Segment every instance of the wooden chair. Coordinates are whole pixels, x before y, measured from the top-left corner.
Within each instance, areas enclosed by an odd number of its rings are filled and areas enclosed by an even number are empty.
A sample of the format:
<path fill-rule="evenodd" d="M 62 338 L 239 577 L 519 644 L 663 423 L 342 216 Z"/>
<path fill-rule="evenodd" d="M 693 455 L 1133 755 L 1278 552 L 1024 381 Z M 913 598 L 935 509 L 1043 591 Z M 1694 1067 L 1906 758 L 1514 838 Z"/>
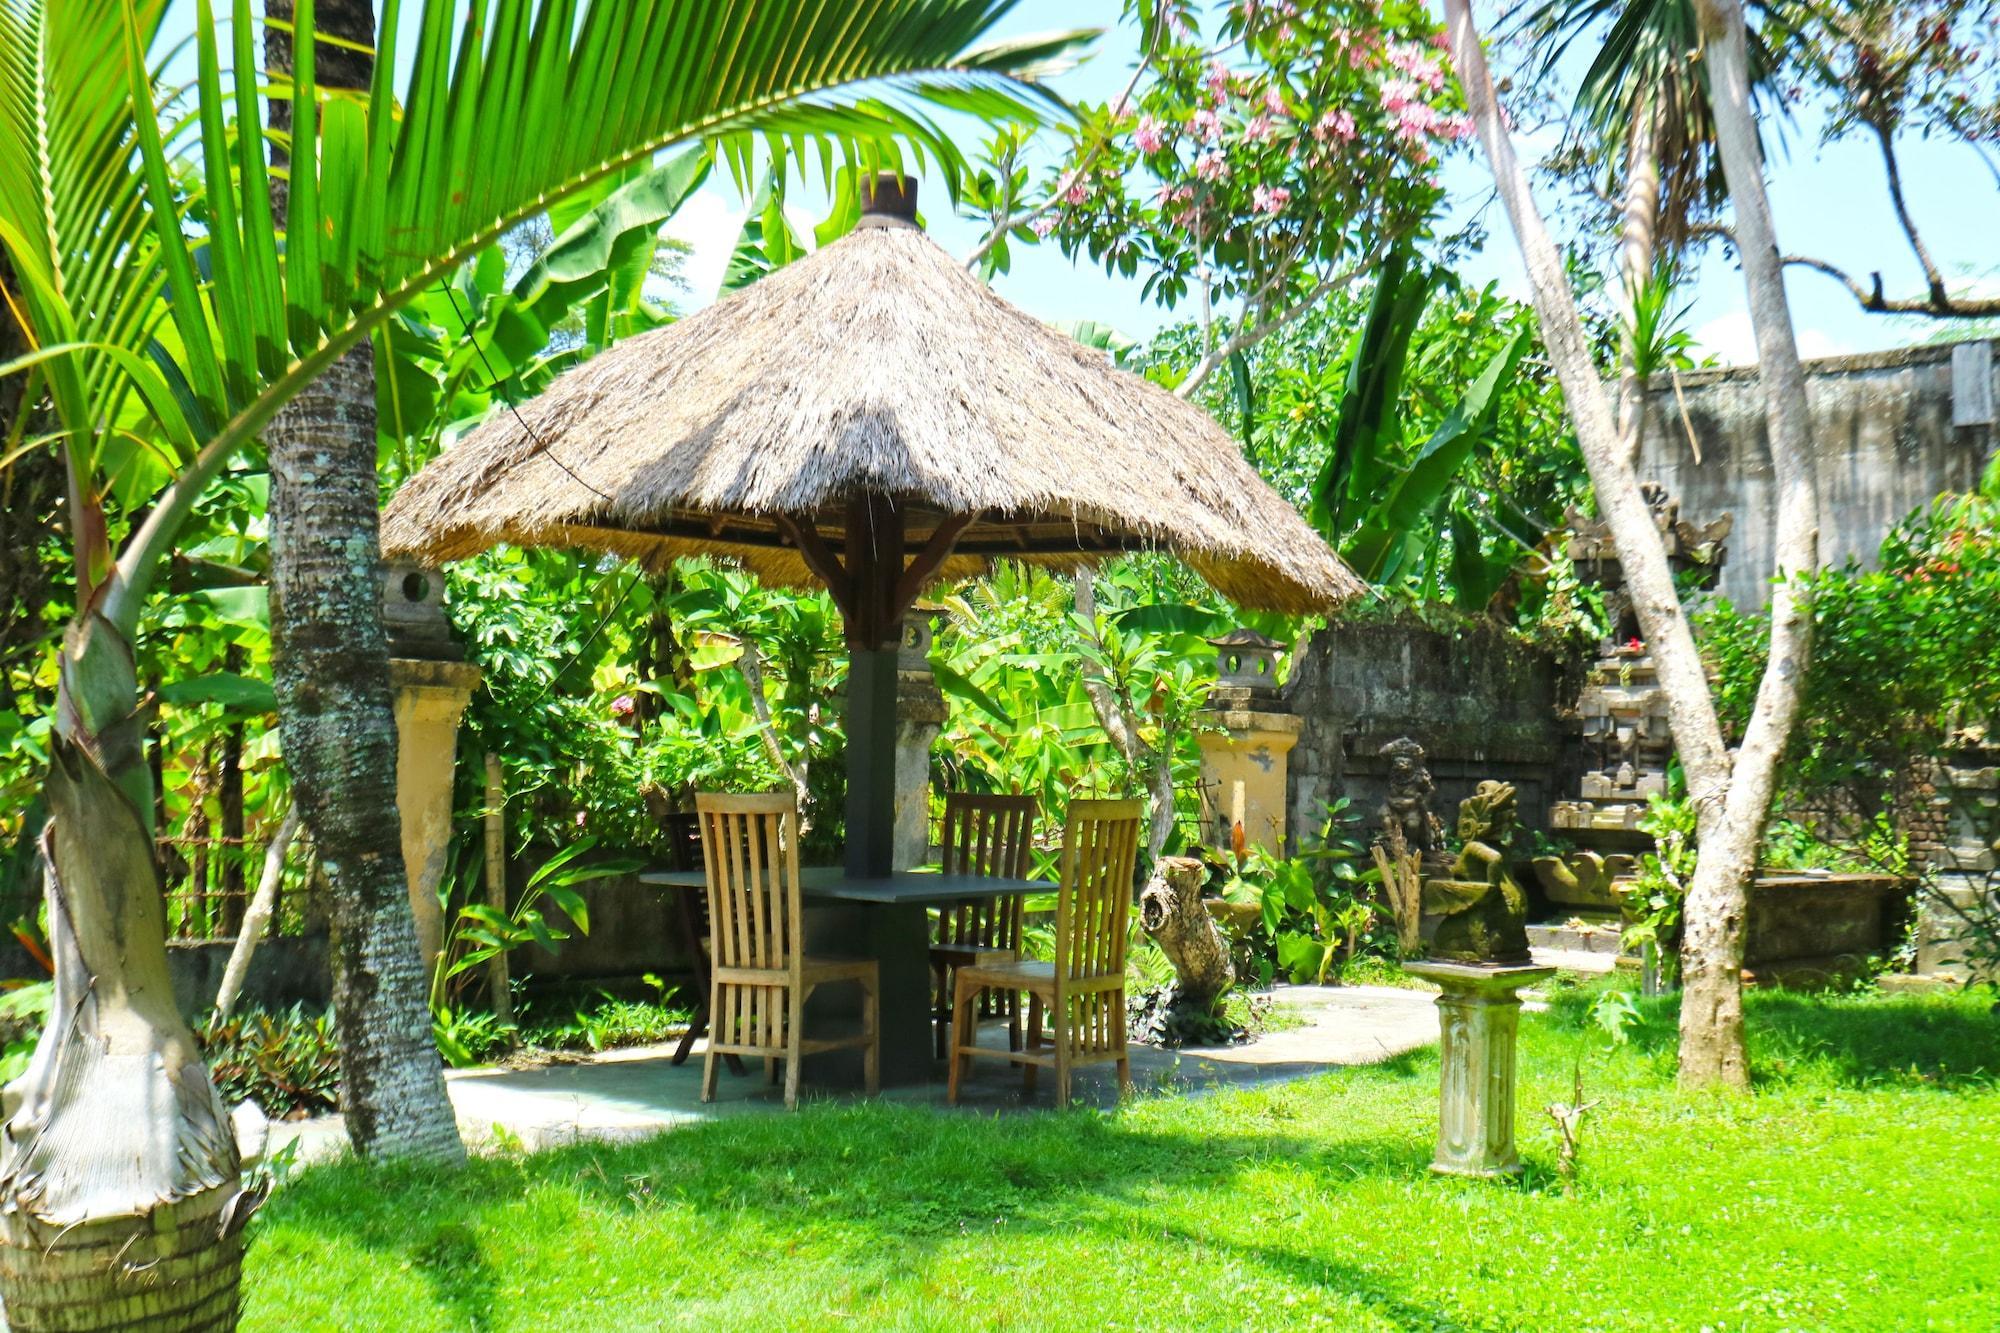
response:
<path fill-rule="evenodd" d="M 875 961 L 810 958 L 804 952 L 797 816 L 794 798 L 788 794 L 727 795 L 697 794 L 712 939 L 710 1034 L 703 1067 L 702 1101 L 714 1100 L 718 1059 L 731 1054 L 764 1056 L 768 1075 L 774 1075 L 777 1059 L 785 1062 L 784 1098 L 787 1109 L 796 1106 L 802 1056 L 859 1046 L 863 1051 L 866 1091 L 878 1091 L 878 969 Z M 823 984 L 852 981 L 862 990 L 862 1031 L 856 1036 L 808 1040 L 802 1016 L 806 1000 Z"/>
<path fill-rule="evenodd" d="M 1122 1094 L 1130 1085 L 1126 1038 L 1125 958 L 1142 803 L 1135 800 L 1077 800 L 1070 803 L 1061 864 L 1054 962 L 1020 961 L 963 967 L 957 971 L 948 1101 L 957 1104 L 961 1074 L 974 1056 L 1000 1057 L 1025 1065 L 1024 1084 L 1032 1092 L 1041 1066 L 1055 1069 L 1058 1106 L 1068 1106 L 1071 1072 L 1081 1065 L 1116 1062 Z M 1030 998 L 1025 1050 L 1005 1052 L 978 1048 L 972 1014 L 978 994 L 987 989 L 1028 993 Z M 1052 1026 L 1053 1050 L 1043 1050 L 1045 1013 Z"/>
<path fill-rule="evenodd" d="M 1032 796 L 951 794 L 946 797 L 942 837 L 942 872 L 950 874 L 1027 879 L 1038 805 Z M 1021 939 L 1022 899 L 1012 893 L 1003 897 L 968 900 L 940 907 L 929 958 L 934 977 L 934 1017 L 938 1059 L 945 1058 L 952 1014 L 954 976 L 961 967 L 1017 961 Z M 1010 1049 L 1020 1049 L 1021 994 L 990 992 L 981 995 L 979 1018 L 1007 1015 Z"/>

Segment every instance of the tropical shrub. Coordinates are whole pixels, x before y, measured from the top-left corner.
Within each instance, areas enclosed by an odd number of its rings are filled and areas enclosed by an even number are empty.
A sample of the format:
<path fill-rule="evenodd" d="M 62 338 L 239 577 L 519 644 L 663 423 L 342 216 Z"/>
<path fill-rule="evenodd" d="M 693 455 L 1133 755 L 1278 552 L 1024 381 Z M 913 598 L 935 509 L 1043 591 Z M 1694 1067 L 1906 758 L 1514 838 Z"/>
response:
<path fill-rule="evenodd" d="M 1785 803 L 1819 804 L 1830 793 L 1845 792 L 1863 821 L 1899 795 L 1898 786 L 1912 775 L 1912 760 L 1942 752 L 1966 729 L 1980 729 L 2000 714 L 2000 501 L 1981 495 L 1949 495 L 1910 515 L 1882 542 L 1878 569 L 1864 569 L 1855 561 L 1813 577 L 1814 646 L 1795 732 L 1781 774 Z M 1738 734 L 1749 716 L 1768 643 L 1767 610 L 1743 611 L 1720 601 L 1699 616 L 1698 631 L 1724 725 Z"/>
<path fill-rule="evenodd" d="M 276 1013 L 242 1009 L 225 1017 L 212 1016 L 195 1031 L 214 1082 L 226 1105 L 252 1100 L 273 1119 L 296 1119 L 337 1110 L 340 1072 L 339 1055 L 329 1013 L 308 1013 L 301 1005 Z"/>

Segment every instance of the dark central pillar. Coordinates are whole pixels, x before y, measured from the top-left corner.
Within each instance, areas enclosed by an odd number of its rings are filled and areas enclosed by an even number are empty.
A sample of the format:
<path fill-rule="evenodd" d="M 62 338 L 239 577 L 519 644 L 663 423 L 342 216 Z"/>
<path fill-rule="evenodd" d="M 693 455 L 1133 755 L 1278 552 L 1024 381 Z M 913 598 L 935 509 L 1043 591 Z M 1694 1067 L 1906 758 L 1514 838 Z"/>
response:
<path fill-rule="evenodd" d="M 846 867 L 850 875 L 873 876 L 891 874 L 893 861 L 897 663 L 902 615 L 897 591 L 905 569 L 904 517 L 887 495 L 869 494 L 854 499 L 849 508 L 845 537 L 851 607 L 847 627 L 850 662 L 847 719 Z"/>
<path fill-rule="evenodd" d="M 847 709 L 846 870 L 855 877 L 891 874 L 894 832 L 897 683 L 897 648 L 851 649 Z"/>

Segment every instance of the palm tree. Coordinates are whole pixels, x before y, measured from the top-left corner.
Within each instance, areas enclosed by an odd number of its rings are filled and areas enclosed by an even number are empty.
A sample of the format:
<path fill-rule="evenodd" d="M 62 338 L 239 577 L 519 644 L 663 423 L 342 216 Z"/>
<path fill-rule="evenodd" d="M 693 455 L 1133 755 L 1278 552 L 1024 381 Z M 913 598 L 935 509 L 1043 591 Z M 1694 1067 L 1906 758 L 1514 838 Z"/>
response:
<path fill-rule="evenodd" d="M 318 95 L 311 0 L 299 0 L 284 242 L 274 218 L 250 0 L 236 0 L 222 30 L 209 0 L 195 0 L 192 44 L 197 81 L 172 117 L 147 61 L 166 0 L 0 0 L 0 238 L 15 268 L 19 296 L 6 310 L 34 349 L 8 366 L 51 402 L 67 477 L 79 610 L 64 639 L 47 793 L 52 819 L 42 838 L 57 975 L 54 1013 L 26 1073 L 6 1090 L 7 1131 L 0 1145 L 0 1292 L 13 1328 L 210 1327 L 234 1322 L 243 1223 L 256 1199 L 240 1189 L 238 1144 L 169 987 L 134 641 L 149 594 L 197 497 L 231 457 L 255 441 L 279 409 L 416 296 L 520 221 L 679 142 L 706 138 L 746 168 L 767 134 L 833 162 L 910 147 L 956 172 L 963 162 L 922 109 L 924 102 L 994 116 L 1035 114 L 1022 84 L 1074 37 L 975 46 L 1012 0 L 653 0 L 549 0 L 540 6 L 473 0 L 453 41 L 462 0 L 419 0 L 408 83 L 395 87 L 402 4 L 386 0 L 367 101 Z M 112 471 L 135 443 L 171 466 L 171 479 L 115 546 L 105 504 Z M 233 36 L 232 77 L 226 86 L 218 30 Z M 346 558 L 373 568 L 367 540 Z"/>
<path fill-rule="evenodd" d="M 1627 457 L 1636 462 L 1643 437 L 1645 400 L 1675 263 L 1697 218 L 1726 200 L 1695 0 L 1546 0 L 1521 18 L 1519 26 L 1533 38 L 1542 76 L 1550 75 L 1581 39 L 1603 34 L 1578 86 L 1575 107 L 1583 128 L 1611 160 L 1622 164 L 1617 285 L 1620 329 L 1619 432 Z M 1752 34 L 1750 49 L 1751 86 L 1760 106 L 1770 106 L 1775 64 L 1767 47 Z"/>
<path fill-rule="evenodd" d="M 374 348 L 358 342 L 276 414 L 263 433 L 270 472 L 268 512 L 273 683 L 294 798 L 324 863 L 331 890 L 335 1028 L 342 1060 L 341 1103 L 350 1140 L 363 1155 L 458 1159 L 463 1151 L 431 1029 L 427 981 L 399 840 L 380 833 L 400 826 L 396 797 L 397 735 L 381 596 L 384 576 L 378 533 Z M 313 73 L 321 87 L 366 92 L 372 76 L 373 0 L 319 0 L 314 17 L 317 33 L 352 45 L 317 46 Z M 291 0 L 266 0 L 266 67 L 279 85 L 295 75 Z M 278 95 L 269 102 L 273 129 L 290 132 L 291 101 Z M 275 222 L 285 227 L 288 200 L 280 180 L 272 181 Z M 273 164 L 283 165 L 284 152 L 274 145 Z"/>

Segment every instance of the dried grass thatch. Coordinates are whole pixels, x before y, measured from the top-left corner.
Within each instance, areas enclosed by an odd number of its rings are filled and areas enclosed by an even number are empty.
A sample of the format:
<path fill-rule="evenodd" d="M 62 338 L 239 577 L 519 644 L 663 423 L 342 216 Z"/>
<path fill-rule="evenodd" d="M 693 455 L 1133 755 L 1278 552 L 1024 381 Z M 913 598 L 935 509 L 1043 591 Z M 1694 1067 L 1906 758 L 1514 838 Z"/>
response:
<path fill-rule="evenodd" d="M 937 575 L 960 578 L 1006 556 L 1069 568 L 1119 550 L 1160 549 L 1179 555 L 1237 604 L 1285 611 L 1323 610 L 1363 587 L 1295 511 L 1257 476 L 1213 418 L 1005 303 L 912 224 L 871 214 L 852 235 L 671 326 L 631 339 L 563 375 L 520 415 L 497 414 L 406 484 L 385 514 L 384 541 L 390 553 L 443 563 L 500 543 L 584 546 L 656 563 L 701 553 L 735 559 L 773 583 L 810 587 L 817 582 L 776 521 L 781 514 L 812 522 L 838 552 L 847 501 L 867 490 L 894 496 L 914 545 L 948 516 L 978 514 Z"/>

